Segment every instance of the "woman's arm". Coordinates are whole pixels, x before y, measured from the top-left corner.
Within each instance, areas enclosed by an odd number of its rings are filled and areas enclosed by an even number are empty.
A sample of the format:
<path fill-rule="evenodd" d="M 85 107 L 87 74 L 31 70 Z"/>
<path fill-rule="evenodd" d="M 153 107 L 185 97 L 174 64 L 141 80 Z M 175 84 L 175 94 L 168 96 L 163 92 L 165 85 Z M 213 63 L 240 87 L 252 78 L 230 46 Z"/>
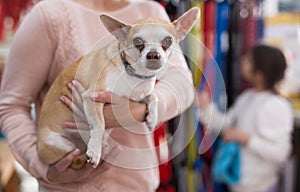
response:
<path fill-rule="evenodd" d="M 49 37 L 50 35 L 46 27 L 46 22 L 42 20 L 40 10 L 37 5 L 29 14 L 22 23 L 14 37 L 8 58 L 4 71 L 2 85 L 0 95 L 0 127 L 6 138 L 14 155 L 18 162 L 34 176 L 38 178 L 42 178 L 46 179 L 46 174 L 48 166 L 41 162 L 39 159 L 36 148 L 36 142 L 37 136 L 36 125 L 32 122 L 30 113 L 31 105 L 44 84 L 48 75 L 55 45 L 51 42 Z"/>
<path fill-rule="evenodd" d="M 97 91 L 92 94 L 91 97 L 95 102 L 105 103 L 103 110 L 104 114 L 105 124 L 105 129 L 120 127 L 126 125 L 132 125 L 138 122 L 144 122 L 146 114 L 147 108 L 145 103 L 137 102 L 131 100 L 127 98 L 118 96 L 111 92 Z M 81 95 L 87 90 L 79 81 L 74 80 L 68 84 L 68 87 L 72 93 L 72 100 L 65 96 L 61 96 L 61 100 L 69 109 L 73 111 L 73 114 L 77 116 L 76 118 L 80 119 L 87 123 L 82 124 L 77 122 L 64 122 L 64 128 L 77 128 L 78 126 L 81 128 L 89 128 L 86 117 L 84 113 L 83 107 L 83 103 Z M 116 114 L 122 114 L 122 117 L 116 117 Z"/>
<path fill-rule="evenodd" d="M 45 180 L 50 183 L 64 183 L 68 182 L 81 181 L 99 174 L 106 170 L 111 166 L 104 162 L 95 169 L 90 166 L 85 166 L 79 170 L 74 170 L 68 167 L 72 162 L 81 152 L 77 149 L 72 152 L 53 165 L 49 166 L 40 161 L 36 148 L 37 134 L 36 124 L 31 120 L 31 104 L 32 104 L 46 82 L 49 73 L 56 48 L 55 39 L 52 35 L 50 27 L 48 29 L 48 21 L 44 15 L 41 7 L 37 5 L 22 23 L 15 36 L 13 41 L 7 63 L 5 69 L 3 79 L 2 89 L 0 93 L 0 128 L 6 137 L 12 151 L 17 161 L 36 178 Z M 105 158 L 109 158 L 111 163 L 119 153 L 120 149 L 116 147 L 108 151 L 103 152 Z"/>

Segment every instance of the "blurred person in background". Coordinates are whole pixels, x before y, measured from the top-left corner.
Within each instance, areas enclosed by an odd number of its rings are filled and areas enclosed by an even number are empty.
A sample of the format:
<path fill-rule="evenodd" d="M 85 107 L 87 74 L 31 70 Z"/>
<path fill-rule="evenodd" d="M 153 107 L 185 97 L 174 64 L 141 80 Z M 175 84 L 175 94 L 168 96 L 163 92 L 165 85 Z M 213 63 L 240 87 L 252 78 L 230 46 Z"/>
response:
<path fill-rule="evenodd" d="M 236 192 L 276 192 L 279 179 L 279 174 L 282 163 L 286 161 L 291 151 L 291 134 L 293 126 L 293 116 L 292 109 L 287 100 L 279 95 L 277 89 L 277 85 L 284 77 L 286 66 L 287 68 L 286 60 L 281 50 L 267 45 L 260 44 L 253 47 L 247 55 L 243 57 L 241 71 L 243 78 L 253 84 L 253 88 L 246 90 L 239 96 L 234 104 L 227 113 L 224 121 L 223 115 L 214 104 L 210 102 L 207 93 L 204 92 L 198 93 L 198 97 L 200 121 L 207 125 L 209 129 L 217 131 L 222 126 L 221 135 L 224 140 L 228 142 L 232 141 L 241 144 L 241 157 L 240 178 L 239 182 L 235 185 L 230 186 L 231 191 Z"/>

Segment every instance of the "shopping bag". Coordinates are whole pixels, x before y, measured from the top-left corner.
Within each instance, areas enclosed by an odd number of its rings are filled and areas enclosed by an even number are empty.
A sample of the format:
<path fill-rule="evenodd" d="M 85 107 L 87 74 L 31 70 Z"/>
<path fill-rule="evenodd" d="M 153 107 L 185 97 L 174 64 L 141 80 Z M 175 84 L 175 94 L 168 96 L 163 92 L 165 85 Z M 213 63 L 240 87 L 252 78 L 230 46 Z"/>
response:
<path fill-rule="evenodd" d="M 216 155 L 213 161 L 212 170 L 212 175 L 213 179 L 217 182 L 224 183 L 230 185 L 232 185 L 238 183 L 240 176 L 240 145 L 235 142 L 228 142 L 220 141 L 220 143 L 217 150 Z"/>

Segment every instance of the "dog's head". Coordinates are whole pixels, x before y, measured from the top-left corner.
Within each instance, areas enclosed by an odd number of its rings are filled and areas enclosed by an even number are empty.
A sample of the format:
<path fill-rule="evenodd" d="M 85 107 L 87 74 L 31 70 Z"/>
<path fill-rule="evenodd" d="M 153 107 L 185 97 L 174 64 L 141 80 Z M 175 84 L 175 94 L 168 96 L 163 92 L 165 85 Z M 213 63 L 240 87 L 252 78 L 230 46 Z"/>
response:
<path fill-rule="evenodd" d="M 166 64 L 168 58 L 174 48 L 174 46 L 186 36 L 198 18 L 200 10 L 197 8 L 193 8 L 184 13 L 183 15 L 173 22 L 155 18 L 147 18 L 139 20 L 133 25 L 129 25 L 107 15 L 101 15 L 100 17 L 107 30 L 117 38 L 120 44 L 120 50 L 124 53 L 124 57 L 135 71 L 141 75 L 156 75 Z"/>

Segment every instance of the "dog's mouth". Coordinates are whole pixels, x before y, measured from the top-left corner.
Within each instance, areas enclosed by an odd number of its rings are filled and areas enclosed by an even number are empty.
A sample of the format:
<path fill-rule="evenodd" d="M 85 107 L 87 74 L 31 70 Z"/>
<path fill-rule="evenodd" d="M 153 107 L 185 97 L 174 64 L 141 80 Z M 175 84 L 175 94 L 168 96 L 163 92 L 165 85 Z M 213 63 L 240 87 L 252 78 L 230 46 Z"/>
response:
<path fill-rule="evenodd" d="M 157 70 L 161 68 L 162 66 L 162 64 L 160 60 L 156 60 L 155 59 L 151 60 L 148 60 L 146 63 L 145 67 L 148 69 L 153 70 Z"/>

